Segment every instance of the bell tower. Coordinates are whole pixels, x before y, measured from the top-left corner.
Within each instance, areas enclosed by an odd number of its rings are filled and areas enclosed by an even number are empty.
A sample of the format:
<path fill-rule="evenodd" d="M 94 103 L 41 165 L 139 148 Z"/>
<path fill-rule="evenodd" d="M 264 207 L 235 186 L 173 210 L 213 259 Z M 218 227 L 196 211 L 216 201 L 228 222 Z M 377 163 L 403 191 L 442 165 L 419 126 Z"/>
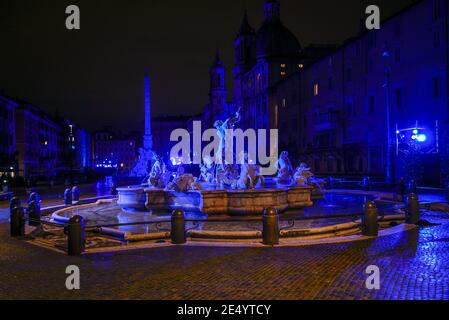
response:
<path fill-rule="evenodd" d="M 223 110 L 226 105 L 227 95 L 226 87 L 225 82 L 225 68 L 223 63 L 220 58 L 218 48 L 216 54 L 213 64 L 210 69 L 210 89 L 209 93 L 210 99 L 210 104 L 215 111 L 219 111 Z"/>

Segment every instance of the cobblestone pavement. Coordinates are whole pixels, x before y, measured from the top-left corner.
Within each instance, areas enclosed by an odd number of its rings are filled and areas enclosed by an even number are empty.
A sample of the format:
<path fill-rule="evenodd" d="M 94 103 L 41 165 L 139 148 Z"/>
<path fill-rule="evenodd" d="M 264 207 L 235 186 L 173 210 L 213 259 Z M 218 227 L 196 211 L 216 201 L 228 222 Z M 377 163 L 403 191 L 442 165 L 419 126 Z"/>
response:
<path fill-rule="evenodd" d="M 423 227 L 408 232 L 361 242 L 293 248 L 220 248 L 173 247 L 71 257 L 43 248 L 34 246 L 19 240 L 11 239 L 8 235 L 7 212 L 0 210 L 0 298 L 5 299 L 202 299 L 372 299 L 449 299 L 449 220 L 447 215 L 431 214 L 427 218 L 443 224 L 437 226 Z M 65 267 L 73 264 L 79 266 L 81 271 L 81 291 L 69 291 L 65 289 Z M 365 289 L 366 269 L 369 265 L 377 265 L 381 271 L 381 288 L 378 292 Z"/>

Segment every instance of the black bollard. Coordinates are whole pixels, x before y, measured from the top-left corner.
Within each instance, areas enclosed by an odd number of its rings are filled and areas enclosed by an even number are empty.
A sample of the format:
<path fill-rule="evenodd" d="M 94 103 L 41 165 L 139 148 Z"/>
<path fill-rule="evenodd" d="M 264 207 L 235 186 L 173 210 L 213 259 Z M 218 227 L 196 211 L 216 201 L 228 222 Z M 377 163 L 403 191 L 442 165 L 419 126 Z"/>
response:
<path fill-rule="evenodd" d="M 405 202 L 406 188 L 405 184 L 405 180 L 402 178 L 401 178 L 398 183 L 397 186 L 396 193 L 401 202 Z"/>
<path fill-rule="evenodd" d="M 277 210 L 274 208 L 269 208 L 264 211 L 262 218 L 263 222 L 263 244 L 273 246 L 279 244 L 279 218 Z"/>
<path fill-rule="evenodd" d="M 408 200 L 406 212 L 406 223 L 411 224 L 418 224 L 418 223 L 420 219 L 420 206 L 418 196 L 415 194 L 410 194 L 408 198 Z"/>
<path fill-rule="evenodd" d="M 84 251 L 85 247 L 85 227 L 84 218 L 78 215 L 71 217 L 67 230 L 68 238 L 68 255 L 80 255 Z"/>
<path fill-rule="evenodd" d="M 75 186 L 72 189 L 72 203 L 75 202 L 79 202 L 80 198 L 80 192 L 79 187 Z"/>
<path fill-rule="evenodd" d="M 34 200 L 30 202 L 27 209 L 28 219 L 29 217 L 29 225 L 32 226 L 40 226 L 41 224 L 41 216 L 40 207 Z"/>
<path fill-rule="evenodd" d="M 16 197 L 13 197 L 10 201 L 10 215 L 12 215 L 13 209 L 16 207 L 21 207 L 21 202 L 20 198 Z"/>
<path fill-rule="evenodd" d="M 379 228 L 378 221 L 378 210 L 376 204 L 372 201 L 365 203 L 364 210 L 364 214 L 362 220 L 362 233 L 364 236 L 377 237 Z"/>
<path fill-rule="evenodd" d="M 24 208 L 15 206 L 17 207 L 14 207 L 11 213 L 10 220 L 10 233 L 11 237 L 23 237 L 25 234 L 25 225 Z"/>
<path fill-rule="evenodd" d="M 415 194 L 416 196 L 417 192 L 417 184 L 415 180 L 411 180 L 409 183 L 408 190 L 409 188 L 409 193 L 411 194 Z"/>
<path fill-rule="evenodd" d="M 184 211 L 181 209 L 177 209 L 173 211 L 171 218 L 171 240 L 172 244 L 184 244 L 187 242 L 186 238 L 185 225 L 185 218 Z"/>
<path fill-rule="evenodd" d="M 72 194 L 71 189 L 67 188 L 64 193 L 64 204 L 68 206 L 72 205 Z"/>
<path fill-rule="evenodd" d="M 370 183 L 370 178 L 368 177 L 364 177 L 362 181 L 362 186 L 364 191 L 369 191 L 370 189 L 371 181 Z"/>

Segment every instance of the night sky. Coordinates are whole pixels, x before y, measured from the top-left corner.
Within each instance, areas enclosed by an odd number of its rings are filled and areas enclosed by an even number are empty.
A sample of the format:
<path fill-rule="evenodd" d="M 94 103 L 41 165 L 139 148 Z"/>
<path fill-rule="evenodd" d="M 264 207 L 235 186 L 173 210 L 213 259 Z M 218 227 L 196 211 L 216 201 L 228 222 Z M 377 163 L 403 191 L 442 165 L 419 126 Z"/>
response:
<path fill-rule="evenodd" d="M 98 129 L 107 124 L 122 129 L 140 129 L 143 113 L 143 79 L 145 70 L 149 70 L 151 78 L 153 115 L 189 115 L 200 113 L 208 100 L 208 71 L 217 47 L 221 49 L 223 59 L 227 67 L 228 91 L 232 88 L 233 41 L 242 20 L 243 12 L 246 7 L 251 25 L 257 28 L 261 25 L 263 0 L 175 0 L 130 0 L 126 1 L 96 0 L 47 1 L 0 0 L 0 93 L 30 101 L 53 115 L 58 109 L 60 114 L 70 118 L 90 130 Z M 284 24 L 296 35 L 303 46 L 313 43 L 339 43 L 357 33 L 360 21 L 368 4 L 376 4 L 381 7 L 382 19 L 410 4 L 414 0 L 377 0 L 373 1 L 341 0 L 282 0 L 281 5 L 281 14 Z M 65 8 L 71 4 L 79 5 L 81 12 L 81 31 L 70 31 L 65 28 Z"/>

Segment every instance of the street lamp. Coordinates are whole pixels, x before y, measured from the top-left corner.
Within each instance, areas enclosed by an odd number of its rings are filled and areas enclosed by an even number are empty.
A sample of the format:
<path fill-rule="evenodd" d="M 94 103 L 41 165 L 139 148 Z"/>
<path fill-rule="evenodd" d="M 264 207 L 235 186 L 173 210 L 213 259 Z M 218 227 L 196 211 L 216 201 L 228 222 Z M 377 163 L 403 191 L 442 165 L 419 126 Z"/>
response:
<path fill-rule="evenodd" d="M 386 182 L 388 185 L 392 185 L 393 179 L 392 148 L 393 147 L 391 134 L 390 103 L 390 94 L 391 76 L 391 72 L 390 59 L 391 55 L 389 50 L 388 45 L 385 45 L 382 53 L 382 57 L 385 62 L 385 85 L 384 83 L 386 98 L 386 115 L 387 137 L 387 141 L 386 164 Z"/>

